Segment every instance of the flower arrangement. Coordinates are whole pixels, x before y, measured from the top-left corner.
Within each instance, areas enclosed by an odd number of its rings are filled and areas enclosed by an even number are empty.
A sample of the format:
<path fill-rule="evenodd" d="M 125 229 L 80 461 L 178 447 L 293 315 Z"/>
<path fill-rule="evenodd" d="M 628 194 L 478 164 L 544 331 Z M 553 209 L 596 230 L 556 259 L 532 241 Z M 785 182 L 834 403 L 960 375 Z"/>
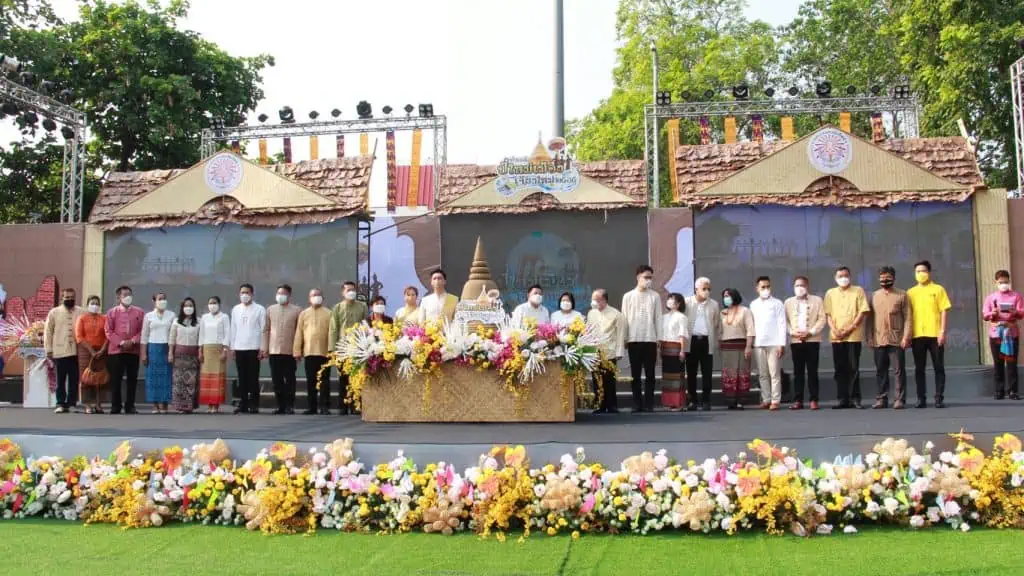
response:
<path fill-rule="evenodd" d="M 578 536 L 588 533 L 648 533 L 674 530 L 732 534 L 742 531 L 789 532 L 801 536 L 826 535 L 837 529 L 855 533 L 857 525 L 886 524 L 918 528 L 944 525 L 967 532 L 973 524 L 1001 528 L 1024 528 L 1024 452 L 1019 439 L 1009 434 L 998 437 L 989 456 L 972 446 L 968 435 L 960 434 L 957 449 L 936 454 L 930 442 L 919 451 L 904 440 L 886 439 L 866 455 L 845 456 L 816 464 L 800 459 L 794 451 L 757 440 L 748 444 L 748 453 L 676 463 L 663 451 L 632 456 L 615 468 L 588 461 L 582 448 L 540 468 L 531 468 L 524 447 L 498 446 L 480 457 L 478 464 L 461 471 L 442 461 L 421 468 L 400 452 L 389 462 L 367 467 L 356 458 L 350 438 L 301 454 L 293 444 L 277 443 L 243 463 L 231 459 L 223 442 L 139 454 L 125 441 L 107 458 L 24 457 L 14 442 L 0 440 L 0 518 L 39 517 L 114 524 L 127 528 L 157 527 L 173 521 L 240 526 L 270 534 L 331 530 L 376 533 L 422 532 L 445 534 L 472 532 L 501 539 L 510 533 Z"/>
<path fill-rule="evenodd" d="M 19 348 L 42 348 L 44 343 L 43 339 L 45 328 L 45 322 L 40 320 L 32 322 L 23 314 L 19 316 L 11 314 L 8 318 L 0 319 L 0 350 L 5 358 L 9 359 Z"/>

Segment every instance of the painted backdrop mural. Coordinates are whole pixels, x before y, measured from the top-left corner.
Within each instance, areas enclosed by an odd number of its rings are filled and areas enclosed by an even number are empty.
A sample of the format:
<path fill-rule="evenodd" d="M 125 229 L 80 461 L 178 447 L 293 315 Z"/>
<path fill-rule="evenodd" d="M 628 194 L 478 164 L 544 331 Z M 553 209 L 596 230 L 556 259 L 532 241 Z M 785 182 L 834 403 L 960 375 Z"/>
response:
<path fill-rule="evenodd" d="M 908 288 L 913 285 L 913 263 L 925 259 L 932 261 L 934 279 L 946 288 L 954 306 L 949 316 L 949 331 L 946 359 L 948 365 L 970 365 L 979 363 L 974 248 L 971 204 L 926 203 L 922 204 L 897 204 L 886 210 L 860 210 L 851 212 L 838 208 L 796 208 L 773 206 L 743 207 L 719 207 L 697 214 L 695 275 L 711 277 L 717 293 L 729 286 L 737 288 L 748 302 L 753 296 L 753 282 L 761 274 L 771 276 L 775 295 L 780 298 L 791 297 L 793 277 L 804 274 L 810 278 L 812 292 L 820 295 L 833 286 L 834 269 L 841 264 L 850 268 L 855 282 L 870 292 L 877 289 L 877 269 L 884 264 L 897 269 L 897 287 Z M 831 365 L 831 347 L 822 347 L 827 366 Z M 866 351 L 862 356 L 863 366 L 871 366 L 871 356 Z"/>
<path fill-rule="evenodd" d="M 651 264 L 655 271 L 654 285 L 662 288 L 663 297 L 672 292 L 680 293 L 685 296 L 691 296 L 694 291 L 694 244 L 693 213 L 687 208 L 651 209 L 648 214 L 650 253 Z"/>
<path fill-rule="evenodd" d="M 402 306 L 404 289 L 408 286 L 416 287 L 422 297 L 429 288 L 430 272 L 440 266 L 440 240 L 439 221 L 436 216 L 408 217 L 386 217 L 375 217 L 371 225 L 371 236 L 369 240 L 369 266 L 365 257 L 367 250 L 361 249 L 359 268 L 359 281 L 361 289 L 372 297 L 381 293 L 388 303 L 388 309 L 393 312 Z M 360 243 L 366 245 L 365 233 L 360 233 Z"/>

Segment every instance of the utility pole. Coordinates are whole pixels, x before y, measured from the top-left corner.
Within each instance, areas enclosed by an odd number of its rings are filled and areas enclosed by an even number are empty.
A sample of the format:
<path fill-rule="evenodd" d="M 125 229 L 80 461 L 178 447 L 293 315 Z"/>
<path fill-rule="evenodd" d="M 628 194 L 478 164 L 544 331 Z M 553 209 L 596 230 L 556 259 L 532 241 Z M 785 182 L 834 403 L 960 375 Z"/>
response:
<path fill-rule="evenodd" d="M 554 45 L 554 124 L 553 137 L 564 137 L 565 116 L 564 101 L 564 33 L 563 0 L 555 0 L 555 9 L 554 24 L 555 28 Z"/>
<path fill-rule="evenodd" d="M 658 116 L 656 113 L 653 118 L 654 126 L 653 157 L 653 172 L 652 187 L 654 208 L 660 208 L 660 183 L 659 158 L 660 136 L 660 127 L 658 123 Z M 655 42 L 652 40 L 650 46 L 653 70 L 652 103 L 657 105 L 657 98 L 659 86 L 658 54 Z"/>

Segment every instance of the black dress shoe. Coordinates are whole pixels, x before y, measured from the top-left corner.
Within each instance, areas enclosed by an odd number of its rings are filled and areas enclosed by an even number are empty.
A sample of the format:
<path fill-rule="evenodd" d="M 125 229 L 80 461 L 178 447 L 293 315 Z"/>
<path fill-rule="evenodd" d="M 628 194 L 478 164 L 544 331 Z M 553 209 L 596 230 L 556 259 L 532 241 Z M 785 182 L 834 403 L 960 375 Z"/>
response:
<path fill-rule="evenodd" d="M 282 415 L 286 413 L 287 412 L 283 409 L 279 408 L 273 411 L 272 414 L 278 415 Z"/>
<path fill-rule="evenodd" d="M 700 409 L 704 411 L 710 411 L 712 410 L 711 403 L 709 402 L 703 402 L 701 405 Z"/>
<path fill-rule="evenodd" d="M 857 410 L 863 410 L 864 406 L 858 401 L 851 403 L 850 407 Z"/>
<path fill-rule="evenodd" d="M 926 401 L 921 400 L 923 401 L 918 401 L 915 406 L 915 408 L 922 409 L 927 408 L 927 404 Z"/>
<path fill-rule="evenodd" d="M 118 415 L 122 413 L 122 412 L 120 408 L 115 408 L 117 409 L 111 409 L 110 412 L 111 415 Z"/>
<path fill-rule="evenodd" d="M 935 401 L 934 406 L 934 407 L 938 409 L 942 409 L 946 408 L 946 404 L 941 400 Z"/>
<path fill-rule="evenodd" d="M 835 410 L 849 409 L 853 407 L 852 403 L 844 401 L 841 401 L 832 406 L 832 409 Z"/>
<path fill-rule="evenodd" d="M 606 414 L 609 412 L 604 408 L 598 408 L 593 411 L 592 414 L 597 415 Z"/>
<path fill-rule="evenodd" d="M 998 401 L 1003 399 L 1005 398 L 1005 394 L 1003 391 L 999 391 L 994 395 L 994 399 Z"/>
<path fill-rule="evenodd" d="M 317 414 L 317 410 L 315 409 L 309 408 L 311 409 L 307 409 L 302 412 L 303 415 L 313 415 Z"/>
<path fill-rule="evenodd" d="M 129 415 L 134 415 L 138 414 L 137 410 L 133 407 L 129 408 L 124 409 L 124 414 Z"/>
<path fill-rule="evenodd" d="M 329 409 L 327 408 L 321 408 L 319 412 L 320 415 L 330 415 L 331 413 Z"/>
<path fill-rule="evenodd" d="M 698 404 L 695 402 L 690 402 L 686 404 L 685 409 L 687 411 L 694 411 L 698 410 Z"/>
<path fill-rule="evenodd" d="M 248 408 L 238 407 L 234 409 L 232 413 L 235 414 L 244 414 L 248 413 Z"/>
<path fill-rule="evenodd" d="M 1012 400 L 1016 401 L 1020 399 L 1019 395 L 1015 392 L 1011 392 L 1008 396 L 1009 399 Z"/>
<path fill-rule="evenodd" d="M 252 414 L 259 414 L 260 412 L 259 408 L 257 407 L 253 407 L 249 409 L 249 413 Z"/>
<path fill-rule="evenodd" d="M 295 414 L 295 412 L 293 408 L 288 408 L 285 410 L 285 414 L 291 415 Z"/>
<path fill-rule="evenodd" d="M 619 410 L 616 408 L 610 408 L 606 410 L 607 415 L 608 414 L 619 414 Z"/>

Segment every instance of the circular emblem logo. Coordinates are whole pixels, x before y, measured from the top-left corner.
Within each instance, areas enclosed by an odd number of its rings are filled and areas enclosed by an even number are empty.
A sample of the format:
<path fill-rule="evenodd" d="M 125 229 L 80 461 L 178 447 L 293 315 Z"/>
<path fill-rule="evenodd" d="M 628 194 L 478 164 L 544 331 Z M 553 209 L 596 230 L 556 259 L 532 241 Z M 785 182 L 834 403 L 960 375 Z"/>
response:
<path fill-rule="evenodd" d="M 243 173 L 242 160 L 232 153 L 222 153 L 215 156 L 208 161 L 204 169 L 204 177 L 206 185 L 217 194 L 228 194 L 238 187 L 242 179 Z"/>
<path fill-rule="evenodd" d="M 828 174 L 837 174 L 849 167 L 852 159 L 852 142 L 848 134 L 836 129 L 828 128 L 817 133 L 808 142 L 808 156 L 811 164 L 819 171 Z"/>

